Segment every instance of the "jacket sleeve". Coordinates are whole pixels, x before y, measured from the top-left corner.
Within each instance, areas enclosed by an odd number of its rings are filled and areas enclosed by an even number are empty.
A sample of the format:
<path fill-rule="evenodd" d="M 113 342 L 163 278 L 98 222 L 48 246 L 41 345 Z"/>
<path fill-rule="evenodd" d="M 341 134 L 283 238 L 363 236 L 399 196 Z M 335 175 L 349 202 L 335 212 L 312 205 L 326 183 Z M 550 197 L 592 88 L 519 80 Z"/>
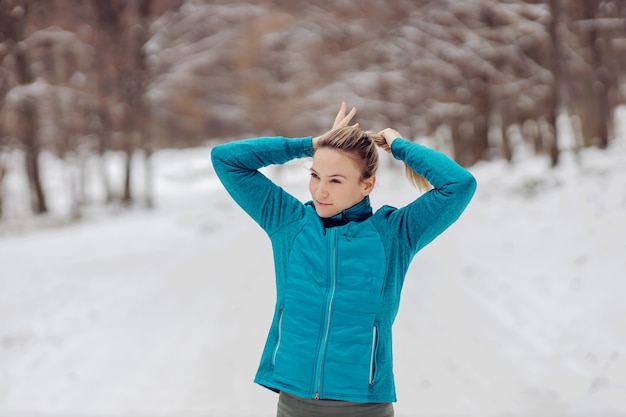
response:
<path fill-rule="evenodd" d="M 408 205 L 391 213 L 389 219 L 394 225 L 393 229 L 397 230 L 407 239 L 413 255 L 433 240 L 456 221 L 469 203 L 475 192 L 476 186 L 476 181 L 472 174 L 441 152 L 398 138 L 392 144 L 391 150 L 394 157 L 404 162 L 416 172 L 426 178 L 434 188 L 424 194 Z"/>
<path fill-rule="evenodd" d="M 313 155 L 312 137 L 290 139 L 282 137 L 264 137 L 231 142 L 214 147 L 211 153 L 211 157 L 214 170 L 228 192 L 239 206 L 249 215 L 270 235 L 283 225 L 297 217 L 303 212 L 303 204 L 297 199 L 275 184 L 258 170 L 263 167 L 275 164 L 281 164 L 294 159 Z"/>

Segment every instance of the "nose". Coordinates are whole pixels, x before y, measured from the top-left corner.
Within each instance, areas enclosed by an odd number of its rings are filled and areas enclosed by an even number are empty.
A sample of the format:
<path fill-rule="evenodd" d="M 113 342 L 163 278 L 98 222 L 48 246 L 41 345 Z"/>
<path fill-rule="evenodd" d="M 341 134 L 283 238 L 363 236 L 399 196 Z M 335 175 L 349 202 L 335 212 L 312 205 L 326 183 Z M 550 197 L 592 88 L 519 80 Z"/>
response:
<path fill-rule="evenodd" d="M 314 191 L 314 196 L 318 199 L 325 199 L 328 195 L 328 193 L 326 189 L 322 184 L 321 182 L 320 182 Z"/>

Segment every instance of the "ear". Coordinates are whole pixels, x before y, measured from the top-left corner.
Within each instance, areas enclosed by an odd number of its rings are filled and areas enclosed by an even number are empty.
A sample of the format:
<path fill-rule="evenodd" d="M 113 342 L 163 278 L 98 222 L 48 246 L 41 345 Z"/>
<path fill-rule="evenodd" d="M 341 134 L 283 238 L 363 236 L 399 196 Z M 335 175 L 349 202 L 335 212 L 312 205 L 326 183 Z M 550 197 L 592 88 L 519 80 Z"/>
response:
<path fill-rule="evenodd" d="M 363 181 L 364 186 L 362 190 L 362 196 L 366 196 L 370 194 L 373 190 L 376 180 L 376 175 L 375 177 L 374 175 L 369 178 Z"/>

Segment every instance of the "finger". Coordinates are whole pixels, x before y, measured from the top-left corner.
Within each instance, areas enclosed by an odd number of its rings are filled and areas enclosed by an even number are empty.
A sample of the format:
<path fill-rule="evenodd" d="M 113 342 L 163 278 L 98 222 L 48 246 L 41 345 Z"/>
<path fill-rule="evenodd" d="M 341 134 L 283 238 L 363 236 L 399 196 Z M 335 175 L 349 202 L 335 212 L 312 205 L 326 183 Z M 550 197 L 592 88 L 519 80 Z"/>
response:
<path fill-rule="evenodd" d="M 354 116 L 356 113 L 356 109 L 354 106 L 351 111 L 342 119 L 340 123 L 342 127 L 343 127 L 347 126 L 350 121 Z"/>
<path fill-rule="evenodd" d="M 350 113 L 345 117 L 349 120 L 353 118 L 356 113 L 356 107 L 353 107 L 350 112 Z"/>
<path fill-rule="evenodd" d="M 336 116 L 334 125 L 338 125 L 345 117 L 345 114 L 346 104 L 344 100 L 341 104 L 340 108 Z"/>

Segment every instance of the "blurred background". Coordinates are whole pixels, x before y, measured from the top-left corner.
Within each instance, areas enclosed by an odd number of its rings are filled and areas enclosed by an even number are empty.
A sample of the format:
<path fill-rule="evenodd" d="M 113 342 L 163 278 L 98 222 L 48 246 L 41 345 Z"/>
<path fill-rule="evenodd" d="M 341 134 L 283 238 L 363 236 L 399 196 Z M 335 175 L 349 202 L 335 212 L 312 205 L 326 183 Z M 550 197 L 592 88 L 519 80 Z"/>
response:
<path fill-rule="evenodd" d="M 19 215 L 6 208 L 12 203 L 2 182 L 12 170 L 23 170 L 28 177 L 27 207 L 19 209 L 36 215 L 48 212 L 55 191 L 46 186 L 40 168 L 42 152 L 54 155 L 74 169 L 67 179 L 72 196 L 68 217 L 79 218 L 84 204 L 152 205 L 150 158 L 156 149 L 201 145 L 211 141 L 261 135 L 308 136 L 325 130 L 341 99 L 358 108 L 358 120 L 367 130 L 393 126 L 409 138 L 427 136 L 466 167 L 495 157 L 512 161 L 521 141 L 536 153 L 546 153 L 557 166 L 561 150 L 596 146 L 604 149 L 615 137 L 615 109 L 625 101 L 626 49 L 626 3 L 619 0 L 488 0 L 440 1 L 402 0 L 352 2 L 343 0 L 303 1 L 110 0 L 4 0 L 0 2 L 0 204 L 0 222 Z M 122 152 L 127 160 L 121 176 L 115 178 L 101 170 L 102 192 L 95 201 L 85 194 L 82 177 L 86 158 L 103 158 L 111 152 Z M 145 180 L 133 190 L 132 171 L 145 172 Z M 573 132 L 561 141 L 563 131 Z M 19 154 L 19 164 L 11 156 Z"/>
<path fill-rule="evenodd" d="M 264 234 L 234 203 L 220 185 L 210 165 L 210 147 L 221 142 L 262 135 L 311 136 L 327 131 L 342 101 L 358 109 L 356 119 L 364 129 L 395 128 L 407 138 L 441 150 L 469 169 L 478 178 L 478 193 L 457 224 L 417 255 L 406 281 L 394 348 L 399 399 L 397 417 L 626 417 L 626 235 L 623 229 L 626 207 L 626 4 L 625 0 L 257 0 L 0 0 L 0 416 L 5 417 L 65 416 L 262 417 L 275 415 L 276 395 L 252 383 L 274 302 L 271 249 Z M 372 205 L 403 205 L 416 195 L 391 159 L 382 167 Z M 300 199 L 308 199 L 305 161 L 266 170 L 267 175 Z"/>

